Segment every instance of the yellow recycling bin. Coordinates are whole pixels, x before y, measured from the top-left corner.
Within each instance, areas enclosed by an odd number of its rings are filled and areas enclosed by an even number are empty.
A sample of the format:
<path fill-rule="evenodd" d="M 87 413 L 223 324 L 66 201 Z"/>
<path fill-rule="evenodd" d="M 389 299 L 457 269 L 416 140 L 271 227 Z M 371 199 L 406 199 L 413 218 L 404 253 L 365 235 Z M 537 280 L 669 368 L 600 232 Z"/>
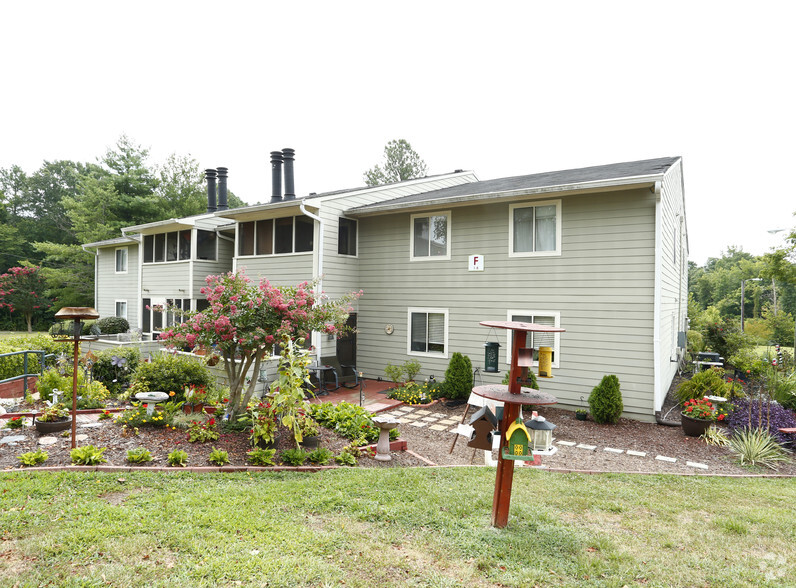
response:
<path fill-rule="evenodd" d="M 551 363 L 552 365 L 552 347 L 540 347 L 538 354 L 538 373 L 539 377 L 552 378 Z"/>

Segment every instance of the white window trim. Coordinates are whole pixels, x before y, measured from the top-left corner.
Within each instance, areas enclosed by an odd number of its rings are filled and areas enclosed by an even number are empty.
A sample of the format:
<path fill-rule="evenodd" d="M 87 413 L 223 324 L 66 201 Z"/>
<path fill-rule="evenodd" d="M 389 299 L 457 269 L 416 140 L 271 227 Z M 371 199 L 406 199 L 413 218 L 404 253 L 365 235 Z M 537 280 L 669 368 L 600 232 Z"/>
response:
<path fill-rule="evenodd" d="M 528 201 L 509 205 L 508 224 L 508 232 L 509 238 L 508 253 L 509 257 L 538 257 L 561 256 L 562 252 L 561 227 L 562 227 L 561 200 L 548 200 L 544 201 Z M 519 208 L 545 206 L 556 205 L 556 243 L 555 250 L 550 251 L 514 252 L 514 209 Z"/>
<path fill-rule="evenodd" d="M 447 359 L 449 356 L 449 310 L 444 308 L 409 307 L 407 313 L 407 336 L 406 343 L 407 355 L 434 358 L 442 358 Z M 411 348 L 412 326 L 412 313 L 422 313 L 426 314 L 433 313 L 444 315 L 444 353 L 434 352 L 427 352 L 413 351 Z"/>
<path fill-rule="evenodd" d="M 355 242 L 356 254 L 354 255 L 346 254 L 342 254 L 338 253 L 338 255 L 348 258 L 354 259 L 359 257 L 359 250 L 360 252 L 359 243 L 359 234 L 358 219 L 353 219 L 345 216 L 341 216 L 340 219 L 345 219 L 349 221 L 354 221 L 356 228 Z M 339 223 L 338 225 L 338 249 L 339 247 Z"/>
<path fill-rule="evenodd" d="M 114 258 L 114 266 L 116 274 L 127 274 L 129 266 L 129 247 L 119 247 L 115 249 Z M 118 251 L 125 251 L 125 266 L 123 270 L 118 270 L 117 267 Z"/>
<path fill-rule="evenodd" d="M 531 316 L 545 316 L 554 318 L 554 326 L 560 328 L 560 311 L 536 310 L 523 310 L 511 309 L 507 311 L 507 321 L 512 321 L 512 315 Z M 554 333 L 554 360 L 551 366 L 553 368 L 559 368 L 560 360 L 560 333 Z M 505 363 L 510 365 L 511 361 L 512 345 L 512 331 L 507 329 L 507 349 Z M 534 361 L 532 366 L 538 366 L 538 361 Z"/>
<path fill-rule="evenodd" d="M 410 216 L 410 230 L 409 249 L 410 261 L 443 261 L 451 259 L 452 227 L 452 221 L 451 210 L 445 211 L 437 211 L 414 214 Z M 447 220 L 447 251 L 445 256 L 414 256 L 414 222 L 415 218 L 431 217 L 432 216 L 445 216 Z"/>
<path fill-rule="evenodd" d="M 128 320 L 128 313 L 129 305 L 127 300 L 119 299 L 118 299 L 114 301 L 114 313 L 118 312 L 117 311 L 118 305 L 120 303 L 124 303 L 124 314 L 121 318 Z M 115 316 L 120 316 L 116 314 L 115 314 Z"/>

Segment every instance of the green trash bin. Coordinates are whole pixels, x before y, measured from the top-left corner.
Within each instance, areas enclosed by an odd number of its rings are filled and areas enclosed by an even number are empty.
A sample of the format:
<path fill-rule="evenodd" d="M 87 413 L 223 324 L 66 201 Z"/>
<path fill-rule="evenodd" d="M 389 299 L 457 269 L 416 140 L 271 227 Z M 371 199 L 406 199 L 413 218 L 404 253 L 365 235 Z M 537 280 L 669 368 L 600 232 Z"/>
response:
<path fill-rule="evenodd" d="M 485 372 L 490 373 L 498 373 L 499 352 L 500 344 L 497 342 L 487 342 L 484 344 L 485 350 Z"/>

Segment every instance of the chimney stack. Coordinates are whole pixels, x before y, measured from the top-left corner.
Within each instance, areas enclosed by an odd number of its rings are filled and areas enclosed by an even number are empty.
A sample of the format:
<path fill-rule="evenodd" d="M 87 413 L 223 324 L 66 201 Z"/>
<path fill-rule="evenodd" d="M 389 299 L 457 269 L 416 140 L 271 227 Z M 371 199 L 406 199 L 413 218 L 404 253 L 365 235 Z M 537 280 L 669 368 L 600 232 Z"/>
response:
<path fill-rule="evenodd" d="M 290 148 L 283 148 L 282 153 L 284 164 L 284 183 L 285 189 L 284 200 L 294 200 L 296 199 L 294 184 L 294 172 L 293 167 L 295 150 Z"/>
<path fill-rule="evenodd" d="M 272 178 L 272 195 L 270 203 L 273 203 L 282 201 L 281 181 L 282 179 L 282 152 L 278 151 L 271 152 Z"/>
<path fill-rule="evenodd" d="M 217 173 L 215 169 L 206 169 L 205 171 L 207 183 L 207 196 L 208 202 L 207 209 L 207 213 L 212 213 L 217 210 L 216 201 L 216 175 Z"/>
<path fill-rule="evenodd" d="M 217 210 L 222 211 L 228 209 L 227 181 L 228 173 L 228 168 L 224 167 L 217 167 L 218 185 L 218 203 Z"/>

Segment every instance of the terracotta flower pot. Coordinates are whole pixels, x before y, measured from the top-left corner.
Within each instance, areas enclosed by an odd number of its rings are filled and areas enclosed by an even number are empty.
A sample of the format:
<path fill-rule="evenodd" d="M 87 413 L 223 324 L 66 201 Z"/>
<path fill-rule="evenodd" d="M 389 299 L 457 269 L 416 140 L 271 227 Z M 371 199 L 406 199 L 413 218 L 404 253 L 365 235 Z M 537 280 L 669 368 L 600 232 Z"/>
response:
<path fill-rule="evenodd" d="M 685 436 L 698 437 L 705 433 L 709 427 L 713 424 L 713 420 L 699 419 L 693 418 L 684 413 L 681 413 L 681 423 Z"/>

